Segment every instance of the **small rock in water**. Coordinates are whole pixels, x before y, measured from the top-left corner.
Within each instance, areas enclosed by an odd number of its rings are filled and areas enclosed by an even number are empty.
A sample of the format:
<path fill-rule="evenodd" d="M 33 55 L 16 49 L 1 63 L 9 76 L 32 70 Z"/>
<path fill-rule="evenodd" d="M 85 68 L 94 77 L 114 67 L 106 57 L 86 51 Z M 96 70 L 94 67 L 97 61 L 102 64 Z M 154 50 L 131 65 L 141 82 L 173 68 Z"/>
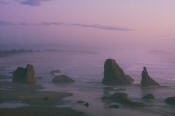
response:
<path fill-rule="evenodd" d="M 147 71 L 147 70 L 145 66 L 142 72 L 142 75 L 141 86 L 144 87 L 156 86 L 160 86 L 160 84 L 158 83 L 150 77 Z"/>
<path fill-rule="evenodd" d="M 154 99 L 154 95 L 152 94 L 147 94 L 143 96 L 142 99 Z"/>
<path fill-rule="evenodd" d="M 71 83 L 75 81 L 73 80 L 69 77 L 65 75 L 60 75 L 55 77 L 54 77 L 52 81 L 52 82 L 57 83 Z"/>
<path fill-rule="evenodd" d="M 18 67 L 13 73 L 13 82 L 27 83 L 32 84 L 36 82 L 35 72 L 34 69 L 33 65 L 29 64 L 24 68 L 20 67 Z"/>
<path fill-rule="evenodd" d="M 175 105 L 175 97 L 169 97 L 166 99 L 165 100 L 166 103 L 171 105 Z"/>
<path fill-rule="evenodd" d="M 76 102 L 80 104 L 81 104 L 87 107 L 89 107 L 89 103 L 81 100 Z"/>
<path fill-rule="evenodd" d="M 119 85 L 126 84 L 130 84 L 134 81 L 130 76 L 125 74 L 122 68 L 118 65 L 114 59 L 108 59 L 105 61 L 104 68 L 104 77 L 102 81 L 103 84 L 112 85 Z"/>
<path fill-rule="evenodd" d="M 127 94 L 125 93 L 119 92 L 121 93 L 115 93 L 112 95 L 111 96 L 103 97 L 102 100 L 109 100 L 113 102 L 116 102 L 121 104 L 130 106 L 135 107 L 143 107 L 146 105 L 142 103 L 143 102 L 133 101 L 129 99 Z"/>
<path fill-rule="evenodd" d="M 89 107 L 89 103 L 87 103 L 83 104 L 87 107 Z"/>

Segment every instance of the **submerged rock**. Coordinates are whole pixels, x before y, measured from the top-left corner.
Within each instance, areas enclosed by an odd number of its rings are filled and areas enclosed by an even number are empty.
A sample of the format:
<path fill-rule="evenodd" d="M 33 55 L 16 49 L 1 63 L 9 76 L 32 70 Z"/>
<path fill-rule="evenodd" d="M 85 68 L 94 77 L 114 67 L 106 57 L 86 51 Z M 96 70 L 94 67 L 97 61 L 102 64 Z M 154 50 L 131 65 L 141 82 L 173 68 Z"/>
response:
<path fill-rule="evenodd" d="M 143 107 L 146 105 L 144 103 L 136 101 L 133 101 L 129 99 L 127 94 L 125 93 L 121 93 L 123 92 L 119 93 L 114 93 L 113 95 L 101 98 L 104 100 L 109 100 L 113 102 L 116 102 L 121 104 L 130 106 L 135 107 Z"/>
<path fill-rule="evenodd" d="M 52 81 L 52 82 L 57 83 L 71 83 L 75 81 L 69 77 L 65 75 L 60 75 L 55 77 L 54 77 Z"/>
<path fill-rule="evenodd" d="M 130 84 L 134 81 L 130 76 L 125 74 L 122 68 L 118 65 L 114 59 L 108 59 L 105 61 L 104 68 L 104 77 L 102 81 L 104 84 L 115 84 L 113 85 L 119 84 L 117 85 L 124 84 Z"/>
<path fill-rule="evenodd" d="M 171 105 L 175 105 L 175 97 L 169 97 L 166 99 L 165 100 L 166 103 Z"/>
<path fill-rule="evenodd" d="M 143 96 L 142 99 L 154 99 L 154 95 L 152 94 L 147 94 Z"/>
<path fill-rule="evenodd" d="M 33 65 L 29 64 L 25 67 L 27 68 L 18 67 L 13 73 L 13 82 L 27 83 L 31 83 L 29 84 L 34 83 L 36 82 L 35 73 Z"/>
<path fill-rule="evenodd" d="M 145 66 L 142 72 L 142 76 L 141 85 L 143 87 L 156 86 L 160 86 L 160 84 L 158 83 L 150 77 L 147 71 L 146 67 Z"/>
<path fill-rule="evenodd" d="M 89 107 L 89 103 L 81 100 L 76 102 L 79 104 L 81 104 L 87 107 Z"/>

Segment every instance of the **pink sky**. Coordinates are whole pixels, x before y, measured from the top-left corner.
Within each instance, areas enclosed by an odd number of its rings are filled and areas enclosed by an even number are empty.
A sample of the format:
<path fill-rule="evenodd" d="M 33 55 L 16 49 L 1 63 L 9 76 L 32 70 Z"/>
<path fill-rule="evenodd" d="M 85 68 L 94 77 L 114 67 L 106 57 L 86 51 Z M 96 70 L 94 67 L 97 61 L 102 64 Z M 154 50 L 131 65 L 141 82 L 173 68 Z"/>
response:
<path fill-rule="evenodd" d="M 171 41 L 171 42 L 167 44 L 173 44 L 172 41 L 175 37 L 175 6 L 174 8 L 175 2 L 174 0 L 0 0 L 0 39 L 2 43 L 16 42 L 20 42 L 24 43 L 27 42 L 31 43 L 40 42 L 61 43 L 59 42 L 80 43 L 87 43 L 114 44 L 120 42 L 121 44 L 126 43 L 143 43 L 148 42 L 149 44 L 154 43 L 155 45 L 158 41 L 161 45 L 166 39 Z M 50 23 L 55 22 L 60 22 L 65 24 L 63 25 L 40 25 L 44 22 Z M 105 29 L 93 27 L 95 23 L 101 26 L 106 26 Z M 113 29 L 115 30 L 107 29 L 106 27 L 112 27 L 125 29 L 127 30 Z M 77 24 L 86 25 L 86 27 L 82 26 L 72 26 L 72 24 Z M 25 23 L 30 24 L 27 26 L 23 26 L 18 23 Z M 3 22 L 9 23 L 13 23 L 16 25 L 8 25 Z"/>

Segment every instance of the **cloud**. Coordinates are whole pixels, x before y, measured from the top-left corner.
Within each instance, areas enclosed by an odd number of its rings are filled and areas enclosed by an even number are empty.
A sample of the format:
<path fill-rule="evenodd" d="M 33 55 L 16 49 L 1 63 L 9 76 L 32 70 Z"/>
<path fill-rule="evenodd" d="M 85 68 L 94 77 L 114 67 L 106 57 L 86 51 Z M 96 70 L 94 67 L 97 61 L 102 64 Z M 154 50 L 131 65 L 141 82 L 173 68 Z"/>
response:
<path fill-rule="evenodd" d="M 6 21 L 4 21 L 0 20 L 0 26 L 7 26 L 14 25 L 16 24 Z"/>
<path fill-rule="evenodd" d="M 115 26 L 102 25 L 98 24 L 84 24 L 74 23 L 70 23 L 54 22 L 49 22 L 33 23 L 23 23 L 25 22 L 19 23 L 17 24 L 5 21 L 0 21 L 0 26 L 10 25 L 23 26 L 71 26 L 75 27 L 90 28 L 102 30 L 106 30 L 121 31 L 133 31 L 132 29 L 126 28 Z"/>
<path fill-rule="evenodd" d="M 50 0 L 0 0 L 0 4 L 9 4 L 11 2 L 17 2 L 22 5 L 35 6 L 40 6 L 43 2 L 52 1 Z"/>
<path fill-rule="evenodd" d="M 112 30 L 125 31 L 133 31 L 131 29 L 118 27 L 110 26 L 105 25 L 93 24 L 89 25 L 85 24 L 72 24 L 70 25 L 79 27 L 92 28 L 105 30 Z"/>
<path fill-rule="evenodd" d="M 43 2 L 52 1 L 50 0 L 24 0 L 20 1 L 17 1 L 23 5 L 36 6 L 40 6 Z"/>

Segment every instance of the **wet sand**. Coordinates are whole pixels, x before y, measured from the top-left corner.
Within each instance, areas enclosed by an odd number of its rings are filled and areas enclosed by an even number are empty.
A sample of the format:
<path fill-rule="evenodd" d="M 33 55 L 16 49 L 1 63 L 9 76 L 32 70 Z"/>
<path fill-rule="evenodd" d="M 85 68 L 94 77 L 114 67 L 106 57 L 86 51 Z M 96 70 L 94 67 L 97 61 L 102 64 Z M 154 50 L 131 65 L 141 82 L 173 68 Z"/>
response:
<path fill-rule="evenodd" d="M 64 108 L 48 107 L 25 107 L 21 108 L 17 108 L 11 109 L 6 108 L 0 109 L 0 115 L 3 116 L 83 116 L 83 113 L 81 112 L 76 111 L 70 108 Z"/>

